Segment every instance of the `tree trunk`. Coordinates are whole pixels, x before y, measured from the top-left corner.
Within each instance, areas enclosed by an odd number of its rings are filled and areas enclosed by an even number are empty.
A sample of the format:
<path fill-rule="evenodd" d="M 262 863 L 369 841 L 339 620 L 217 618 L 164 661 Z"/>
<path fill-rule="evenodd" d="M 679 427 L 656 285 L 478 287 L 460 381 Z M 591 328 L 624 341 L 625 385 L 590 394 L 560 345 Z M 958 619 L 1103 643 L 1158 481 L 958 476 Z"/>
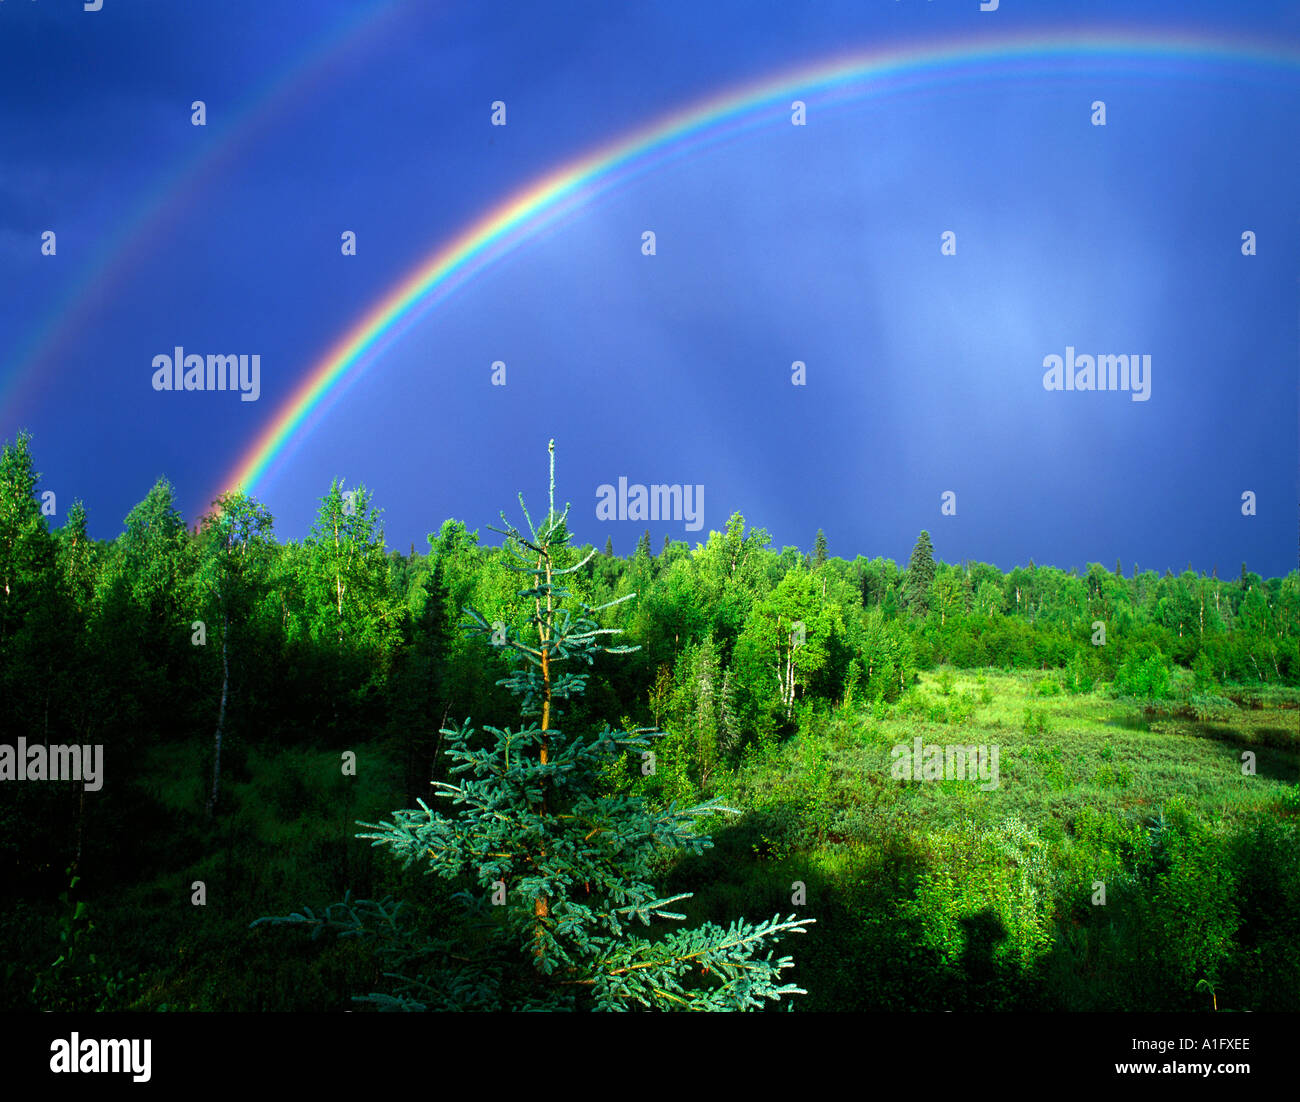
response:
<path fill-rule="evenodd" d="M 542 618 L 540 600 L 535 600 L 535 608 L 539 622 L 540 660 L 543 684 L 541 728 L 542 732 L 539 760 L 542 765 L 549 763 L 549 743 L 546 733 L 549 728 L 552 701 L 549 646 L 551 625 L 554 612 L 553 597 L 550 587 L 552 580 L 552 565 L 549 558 L 549 541 L 546 550 L 539 558 L 539 569 L 544 568 L 547 587 L 547 618 Z M 543 894 L 534 900 L 535 932 L 535 955 L 540 961 L 544 955 L 543 941 L 545 920 L 549 917 L 549 897 Z M 542 815 L 547 814 L 546 788 L 543 784 Z M 540 855 L 543 861 L 547 855 L 544 846 Z"/>

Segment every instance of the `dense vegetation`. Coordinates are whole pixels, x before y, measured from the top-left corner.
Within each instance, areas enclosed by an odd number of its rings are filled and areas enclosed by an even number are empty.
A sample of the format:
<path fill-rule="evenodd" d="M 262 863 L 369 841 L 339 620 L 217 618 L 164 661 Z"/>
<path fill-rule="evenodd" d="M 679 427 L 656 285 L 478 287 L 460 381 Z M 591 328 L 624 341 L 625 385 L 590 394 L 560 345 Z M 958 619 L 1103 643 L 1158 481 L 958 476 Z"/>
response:
<path fill-rule="evenodd" d="M 1114 569 L 942 563 L 922 532 L 909 562 L 831 556 L 819 531 L 811 553 L 775 549 L 737 514 L 699 546 L 668 540 L 655 555 L 646 534 L 626 559 L 606 547 L 566 579 L 573 596 L 601 613 L 636 652 L 595 656 L 585 694 L 568 701 L 565 730 L 595 737 L 606 725 L 662 727 L 654 773 L 614 761 L 601 781 L 607 797 L 641 796 L 652 806 L 717 799 L 740 812 L 708 821 L 715 848 L 663 861 L 668 889 L 696 893 L 685 909 L 694 921 L 796 912 L 818 921 L 793 947 L 799 1009 L 1300 1009 L 1300 572 L 1272 579 Z M 279 544 L 265 508 L 236 493 L 190 530 L 161 480 L 109 542 L 89 540 L 80 504 L 53 530 L 42 512 L 26 436 L 0 455 L 0 743 L 103 744 L 103 789 L 87 793 L 78 782 L 0 783 L 0 1005 L 33 1008 L 338 1009 L 379 985 L 383 964 L 358 944 L 247 928 L 254 918 L 345 896 L 405 899 L 431 927 L 446 919 L 453 887 L 401 868 L 356 839 L 357 821 L 377 822 L 450 780 L 447 735 L 470 716 L 479 732 L 518 721 L 504 648 L 462 625 L 465 606 L 522 639 L 534 610 L 505 554 L 458 521 L 446 520 L 423 553 L 390 551 L 369 493 L 330 486 L 308 538 Z M 1001 747 L 1002 783 L 991 792 L 961 780 L 909 781 L 891 777 L 891 748 L 915 739 Z M 556 547 L 556 569 L 577 565 L 592 548 Z M 206 905 L 192 905 L 192 882 L 205 882 Z M 343 752 L 356 754 L 355 775 L 339 769 Z"/>

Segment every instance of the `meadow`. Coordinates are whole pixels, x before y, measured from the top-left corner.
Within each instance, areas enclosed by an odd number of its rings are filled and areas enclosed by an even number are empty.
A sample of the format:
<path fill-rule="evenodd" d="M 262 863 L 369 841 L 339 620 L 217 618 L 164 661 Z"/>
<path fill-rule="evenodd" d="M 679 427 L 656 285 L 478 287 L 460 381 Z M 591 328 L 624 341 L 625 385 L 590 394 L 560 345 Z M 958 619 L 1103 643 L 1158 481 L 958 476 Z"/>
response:
<path fill-rule="evenodd" d="M 697 892 L 690 911 L 697 918 L 787 909 L 793 883 L 802 881 L 819 927 L 799 945 L 799 978 L 810 989 L 805 1009 L 914 1010 L 1296 1009 L 1300 1004 L 1300 754 L 1300 695 L 1294 690 L 1246 695 L 1230 719 L 1207 722 L 1188 716 L 1154 713 L 1096 691 L 1072 696 L 1039 672 L 932 671 L 885 715 L 838 710 L 814 716 L 773 762 L 749 761 L 723 797 L 745 814 L 715 832 L 716 850 L 676 866 L 669 886 Z M 899 782 L 890 778 L 890 749 L 920 736 L 928 743 L 999 744 L 1002 782 L 991 792 L 968 780 Z M 1242 775 L 1241 750 L 1256 753 L 1255 775 Z"/>

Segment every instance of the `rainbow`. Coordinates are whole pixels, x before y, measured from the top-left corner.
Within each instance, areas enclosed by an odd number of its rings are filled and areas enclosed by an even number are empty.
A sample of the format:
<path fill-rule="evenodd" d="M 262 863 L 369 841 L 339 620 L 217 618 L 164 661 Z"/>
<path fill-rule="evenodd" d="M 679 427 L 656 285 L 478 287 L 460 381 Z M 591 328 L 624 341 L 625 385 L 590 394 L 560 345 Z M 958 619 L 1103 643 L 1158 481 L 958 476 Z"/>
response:
<path fill-rule="evenodd" d="M 13 367 L 0 378 L 0 409 L 14 412 L 37 382 L 53 373 L 41 369 L 69 344 L 85 322 L 125 280 L 132 267 L 202 193 L 206 182 L 211 181 L 261 134 L 296 105 L 306 101 L 339 64 L 392 29 L 403 9 L 401 0 L 380 0 L 379 5 L 361 5 L 320 34 L 283 70 L 254 89 L 240 103 L 223 106 L 208 104 L 214 119 L 225 115 L 229 120 L 208 141 L 195 140 L 196 151 L 160 177 L 97 250 L 74 285 L 64 294 L 11 359 Z"/>
<path fill-rule="evenodd" d="M 1153 75 L 1162 64 L 1176 72 L 1190 64 L 1229 63 L 1294 78 L 1300 63 L 1300 50 L 1251 41 L 1127 29 L 1101 33 L 1031 33 L 844 55 L 728 90 L 682 108 L 558 167 L 517 190 L 436 249 L 395 284 L 326 349 L 236 462 L 213 497 L 230 490 L 252 491 L 360 375 L 433 307 L 506 255 L 588 203 L 641 174 L 699 149 L 764 126 L 789 126 L 792 99 L 803 99 L 811 117 L 826 106 L 974 77 L 1078 76 L 1078 61 L 1130 66 L 1132 75 Z"/>

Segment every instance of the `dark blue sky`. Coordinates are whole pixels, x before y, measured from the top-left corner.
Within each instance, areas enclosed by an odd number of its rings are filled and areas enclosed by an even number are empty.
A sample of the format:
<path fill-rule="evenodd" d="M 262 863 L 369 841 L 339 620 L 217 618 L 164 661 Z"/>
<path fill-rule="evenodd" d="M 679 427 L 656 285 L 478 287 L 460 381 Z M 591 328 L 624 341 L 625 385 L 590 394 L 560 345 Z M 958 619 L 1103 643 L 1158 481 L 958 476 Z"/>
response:
<path fill-rule="evenodd" d="M 1296 567 L 1300 356 L 1300 71 L 1227 63 L 1139 68 L 1081 57 L 1054 74 L 991 71 L 811 112 L 807 128 L 761 128 L 638 177 L 494 266 L 425 317 L 366 371 L 258 488 L 282 539 L 303 537 L 332 476 L 375 490 L 391 546 L 417 545 L 449 515 L 483 531 L 520 490 L 541 505 L 548 437 L 557 438 L 557 475 L 578 538 L 629 552 L 643 527 L 696 543 L 737 509 L 783 544 L 806 546 L 823 526 L 833 554 L 906 557 L 919 529 L 929 528 L 941 559 L 1133 567 L 1283 573 Z M 1247 37 L 1300 56 L 1300 10 L 1292 3 L 1003 3 L 983 14 L 977 0 L 590 4 L 136 3 L 107 0 L 99 13 L 56 0 L 0 1 L 0 341 L 0 437 L 29 427 L 43 487 L 87 504 L 93 534 L 108 538 L 160 474 L 171 478 L 190 521 L 320 354 L 417 262 L 519 187 L 581 153 L 698 99 L 840 53 L 1031 30 L 1121 31 L 1126 27 Z M 179 345 L 192 352 L 260 354 L 261 397 L 152 391 L 152 358 Z M 598 522 L 596 486 L 627 481 L 704 485 L 704 532 L 677 523 Z M 1151 397 L 1043 390 L 1043 357 L 1085 352 L 1150 354 Z M 489 126 L 489 104 L 507 101 L 509 126 Z M 358 232 L 358 256 L 339 255 L 342 230 Z M 808 363 L 808 386 L 790 386 L 791 361 Z M 1106 128 L 1088 124 L 1093 99 L 1107 102 Z M 190 126 L 192 100 L 207 103 L 208 127 Z M 492 361 L 506 361 L 508 386 L 489 385 Z M 957 232 L 957 256 L 939 255 L 942 231 Z M 642 230 L 657 232 L 657 256 L 640 255 Z M 57 257 L 39 254 L 45 229 L 58 233 Z M 1240 255 L 1244 229 L 1258 234 L 1258 256 Z M 1241 516 L 1242 491 L 1256 492 L 1258 516 Z M 957 516 L 940 516 L 940 495 L 956 492 Z"/>

